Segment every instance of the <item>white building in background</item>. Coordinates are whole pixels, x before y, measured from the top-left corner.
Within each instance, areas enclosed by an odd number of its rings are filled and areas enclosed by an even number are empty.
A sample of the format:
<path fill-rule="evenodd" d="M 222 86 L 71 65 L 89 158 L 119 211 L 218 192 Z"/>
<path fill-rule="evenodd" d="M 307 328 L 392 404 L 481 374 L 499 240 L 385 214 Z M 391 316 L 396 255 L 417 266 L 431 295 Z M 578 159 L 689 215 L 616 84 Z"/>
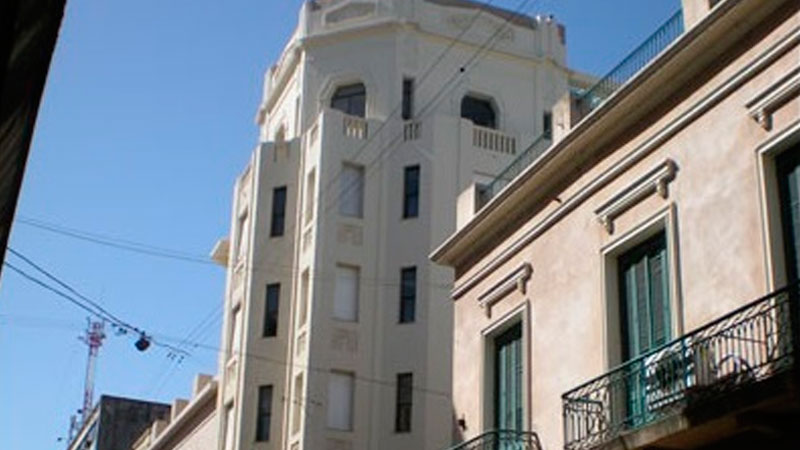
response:
<path fill-rule="evenodd" d="M 429 262 L 427 255 L 456 228 L 457 195 L 469 187 L 486 185 L 551 126 L 549 110 L 569 89 L 571 73 L 565 68 L 565 29 L 550 18 L 534 18 L 464 0 L 417 0 L 315 1 L 304 3 L 297 28 L 277 63 L 266 73 L 263 100 L 257 114 L 261 140 L 235 186 L 231 236 L 217 244 L 215 259 L 228 268 L 217 406 L 221 449 L 375 449 L 443 449 L 455 440 L 451 391 L 452 303 L 448 300 L 454 274 Z M 457 201 L 478 202 L 474 195 Z"/>

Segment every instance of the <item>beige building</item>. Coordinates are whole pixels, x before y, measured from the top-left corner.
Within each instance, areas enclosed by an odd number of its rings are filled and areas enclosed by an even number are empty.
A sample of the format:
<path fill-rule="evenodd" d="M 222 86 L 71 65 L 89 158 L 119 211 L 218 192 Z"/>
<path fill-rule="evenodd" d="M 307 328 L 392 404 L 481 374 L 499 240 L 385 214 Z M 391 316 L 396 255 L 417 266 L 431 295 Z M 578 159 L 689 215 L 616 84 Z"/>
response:
<path fill-rule="evenodd" d="M 150 425 L 133 444 L 130 450 L 219 450 L 217 405 L 218 385 L 217 381 L 208 375 L 197 375 L 193 385 L 191 399 L 176 399 L 171 406 L 170 414 L 162 420 L 157 420 Z"/>
<path fill-rule="evenodd" d="M 477 213 L 468 200 L 459 201 L 459 230 L 432 253 L 434 261 L 455 268 L 453 390 L 454 414 L 464 439 L 475 439 L 465 449 L 501 440 L 498 448 L 538 448 L 534 434 L 546 449 L 800 448 L 796 427 L 800 413 L 796 356 L 800 326 L 797 286 L 800 246 L 800 3 L 795 0 L 683 0 L 683 13 L 670 20 L 625 65 L 588 91 L 564 99 L 554 111 L 554 143 L 492 186 Z M 507 433 L 486 433 L 497 428 L 513 430 Z M 462 197 L 475 198 L 469 190 Z"/>
<path fill-rule="evenodd" d="M 417 0 L 321 1 L 305 2 L 296 28 L 278 61 L 265 76 L 263 99 L 256 118 L 262 139 L 235 185 L 230 238 L 220 240 L 213 257 L 228 269 L 217 407 L 220 449 L 354 450 L 437 449 L 451 445 L 453 416 L 451 399 L 452 271 L 432 264 L 426 255 L 456 228 L 456 194 L 471 186 L 489 181 L 551 127 L 550 108 L 567 92 L 574 77 L 565 67 L 564 28 L 548 17 L 535 18 L 462 0 Z"/>

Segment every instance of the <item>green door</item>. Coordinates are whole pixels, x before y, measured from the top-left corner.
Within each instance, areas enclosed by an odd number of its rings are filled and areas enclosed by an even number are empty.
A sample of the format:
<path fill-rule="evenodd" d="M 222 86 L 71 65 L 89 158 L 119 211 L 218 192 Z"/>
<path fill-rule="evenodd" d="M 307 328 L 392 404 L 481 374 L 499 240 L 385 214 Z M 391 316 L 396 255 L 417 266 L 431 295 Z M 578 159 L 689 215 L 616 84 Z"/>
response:
<path fill-rule="evenodd" d="M 495 429 L 522 431 L 522 376 L 523 370 L 522 357 L 521 324 L 517 324 L 495 339 Z"/>
<path fill-rule="evenodd" d="M 800 281 L 800 146 L 796 146 L 780 156 L 777 161 L 777 165 L 781 203 L 786 266 L 788 282 Z"/>
<path fill-rule="evenodd" d="M 622 255 L 619 260 L 621 297 L 623 361 L 629 361 L 667 343 L 670 339 L 671 331 L 671 320 L 668 281 L 668 269 L 665 234 L 660 234 Z M 648 387 L 644 364 L 640 362 L 629 366 L 625 376 L 624 388 L 627 400 L 626 422 L 631 427 L 647 421 L 647 399 Z"/>

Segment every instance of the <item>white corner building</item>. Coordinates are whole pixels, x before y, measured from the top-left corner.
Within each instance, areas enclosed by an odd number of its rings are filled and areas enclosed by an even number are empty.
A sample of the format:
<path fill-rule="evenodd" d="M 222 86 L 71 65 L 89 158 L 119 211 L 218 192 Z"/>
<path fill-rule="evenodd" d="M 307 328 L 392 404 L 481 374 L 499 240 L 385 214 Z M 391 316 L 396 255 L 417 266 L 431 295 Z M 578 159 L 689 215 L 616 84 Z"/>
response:
<path fill-rule="evenodd" d="M 453 272 L 429 262 L 427 255 L 469 217 L 457 218 L 457 203 L 480 201 L 480 190 L 552 127 L 550 110 L 575 81 L 565 65 L 565 30 L 549 17 L 531 17 L 465 0 L 317 0 L 304 3 L 297 27 L 277 62 L 265 76 L 263 99 L 256 117 L 261 139 L 235 186 L 230 238 L 219 242 L 214 258 L 228 268 L 217 405 L 220 449 L 355 450 L 445 449 L 453 443 L 455 425 L 452 398 L 453 306 L 450 300 Z"/>

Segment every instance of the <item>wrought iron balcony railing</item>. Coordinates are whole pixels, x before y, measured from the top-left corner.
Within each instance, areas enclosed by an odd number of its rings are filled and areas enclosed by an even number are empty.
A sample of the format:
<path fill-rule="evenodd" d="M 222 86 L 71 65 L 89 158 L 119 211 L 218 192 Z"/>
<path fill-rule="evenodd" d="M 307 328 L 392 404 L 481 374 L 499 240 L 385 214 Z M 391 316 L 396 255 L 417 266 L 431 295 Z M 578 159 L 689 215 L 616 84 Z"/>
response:
<path fill-rule="evenodd" d="M 626 363 L 605 374 L 562 395 L 563 409 L 565 448 L 571 450 L 591 448 L 609 441 L 626 432 L 640 428 L 662 418 L 682 412 L 688 407 L 695 407 L 786 371 L 794 366 L 794 348 L 798 333 L 798 297 L 800 286 L 794 285 L 766 296 L 661 347 Z"/>
<path fill-rule="evenodd" d="M 508 430 L 493 430 L 480 435 L 470 440 L 453 447 L 447 450 L 541 450 L 540 442 L 536 433 Z"/>
<path fill-rule="evenodd" d="M 613 69 L 579 97 L 578 102 L 580 117 L 586 116 L 612 94 L 640 71 L 683 33 L 684 29 L 683 12 L 679 10 Z"/>
<path fill-rule="evenodd" d="M 534 140 L 532 144 L 516 157 L 493 181 L 480 191 L 478 201 L 479 209 L 488 202 L 545 151 L 550 145 L 551 141 L 551 137 L 550 133 L 544 133 Z"/>

